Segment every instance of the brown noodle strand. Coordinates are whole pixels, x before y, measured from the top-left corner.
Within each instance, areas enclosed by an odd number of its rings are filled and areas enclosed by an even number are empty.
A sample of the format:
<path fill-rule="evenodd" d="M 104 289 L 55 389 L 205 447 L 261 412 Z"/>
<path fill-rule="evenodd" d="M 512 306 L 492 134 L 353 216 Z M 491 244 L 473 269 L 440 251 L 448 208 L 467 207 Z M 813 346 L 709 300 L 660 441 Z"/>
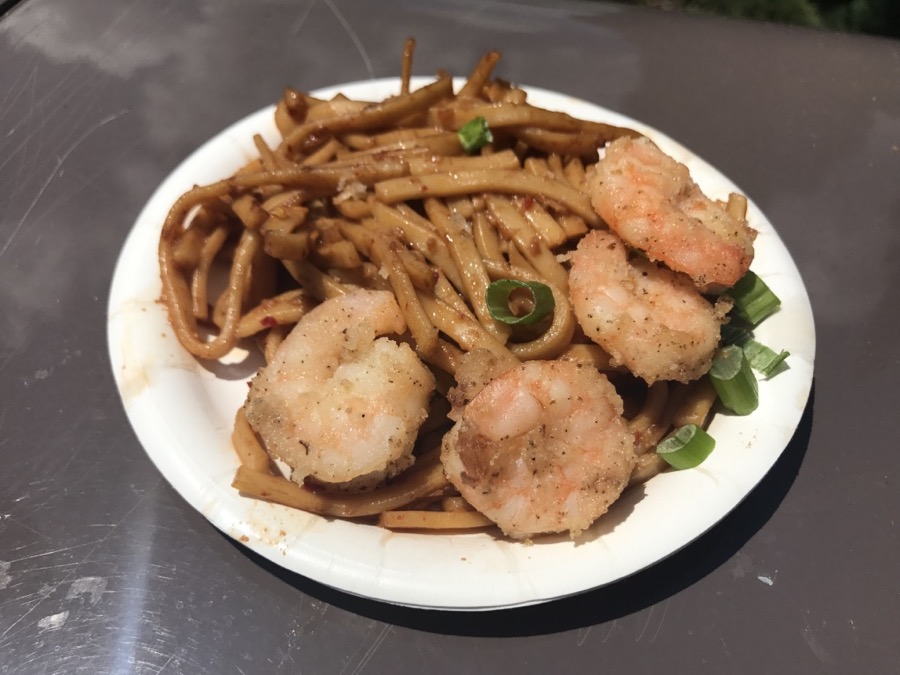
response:
<path fill-rule="evenodd" d="M 433 83 L 414 92 L 390 98 L 381 103 L 368 105 L 358 111 L 299 126 L 284 139 L 279 149 L 283 154 L 297 151 L 315 134 L 327 133 L 332 134 L 350 131 L 362 131 L 376 129 L 425 109 L 440 100 L 452 94 L 452 80 L 448 77 L 442 77 Z"/>
<path fill-rule="evenodd" d="M 535 231 L 539 233 L 549 247 L 554 248 L 564 244 L 568 238 L 566 231 L 559 224 L 547 211 L 543 206 L 531 199 L 525 199 L 517 197 L 514 201 L 518 210 Z"/>
<path fill-rule="evenodd" d="M 746 216 L 747 206 L 747 200 L 745 196 L 735 193 L 731 193 L 729 196 L 726 207 L 727 212 L 734 218 L 738 220 L 744 220 Z"/>
<path fill-rule="evenodd" d="M 232 435 L 232 441 L 240 460 L 241 465 L 252 471 L 271 475 L 271 459 L 248 422 L 242 406 L 236 414 Z"/>
<path fill-rule="evenodd" d="M 171 246 L 161 238 L 159 256 L 164 297 L 168 306 L 170 321 L 180 342 L 192 354 L 203 359 L 217 359 L 228 353 L 234 346 L 237 324 L 240 319 L 242 298 L 249 282 L 250 263 L 259 245 L 260 235 L 252 230 L 244 230 L 233 263 L 224 302 L 224 320 L 219 333 L 212 341 L 206 342 L 198 334 L 196 320 L 193 315 L 191 294 L 183 276 L 171 260 Z"/>
<path fill-rule="evenodd" d="M 674 426 L 678 427 L 688 424 L 693 424 L 699 426 L 705 426 L 713 406 L 717 398 L 717 393 L 708 377 L 704 377 L 687 385 L 680 385 L 680 389 L 687 390 L 678 408 L 673 412 L 672 419 Z"/>
<path fill-rule="evenodd" d="M 476 66 L 470 75 L 465 84 L 460 90 L 457 96 L 461 98 L 472 97 L 477 97 L 482 90 L 489 79 L 495 67 L 501 56 L 499 52 L 495 51 L 490 51 L 485 54 Z"/>
<path fill-rule="evenodd" d="M 458 530 L 489 527 L 495 525 L 492 521 L 480 513 L 470 510 L 448 511 L 436 511 L 401 510 L 397 511 L 384 511 L 379 516 L 378 525 L 390 529 Z"/>
<path fill-rule="evenodd" d="M 482 170 L 442 174 L 430 174 L 390 179 L 377 183 L 375 187 L 376 197 L 389 204 L 407 200 L 431 197 L 448 197 L 480 192 L 497 192 L 507 194 L 530 195 L 539 199 L 545 199 L 560 203 L 591 225 L 599 226 L 600 220 L 591 206 L 588 196 L 566 184 L 545 177 L 510 171 L 493 171 Z"/>
<path fill-rule="evenodd" d="M 194 317 L 201 320 L 206 320 L 209 315 L 209 303 L 208 296 L 209 274 L 215 258 L 225 243 L 229 232 L 227 226 L 218 227 L 207 236 L 201 247 L 199 258 L 196 262 L 191 278 L 192 309 Z"/>
<path fill-rule="evenodd" d="M 401 71 L 401 94 L 408 94 L 410 89 L 410 80 L 413 60 L 416 43 L 415 39 L 410 37 L 405 40 L 402 54 Z"/>
<path fill-rule="evenodd" d="M 380 240 L 375 246 L 381 250 L 377 255 L 387 273 L 389 282 L 394 292 L 411 334 L 415 342 L 417 350 L 420 354 L 430 354 L 437 349 L 438 341 L 438 333 L 421 302 L 409 274 L 398 253 L 396 246 Z"/>
<path fill-rule="evenodd" d="M 250 336 L 277 325 L 291 325 L 297 323 L 314 305 L 313 301 L 300 289 L 294 289 L 273 297 L 265 299 L 258 305 L 242 316 L 237 329 L 237 337 L 242 338 Z"/>
<path fill-rule="evenodd" d="M 629 420 L 628 427 L 635 437 L 635 451 L 639 456 L 654 448 L 669 426 L 668 421 L 664 417 L 668 396 L 668 382 L 658 381 L 649 387 L 645 401 L 643 406 L 636 416 Z"/>
<path fill-rule="evenodd" d="M 500 232 L 513 242 L 533 268 L 544 278 L 561 290 L 563 294 L 568 294 L 568 273 L 552 252 L 512 201 L 504 196 L 496 195 L 488 195 L 486 199 L 489 213 L 493 216 Z"/>
<path fill-rule="evenodd" d="M 469 302 L 480 322 L 489 333 L 501 342 L 505 342 L 511 333 L 510 327 L 494 319 L 491 315 L 486 303 L 485 294 L 490 281 L 474 242 L 462 223 L 454 217 L 450 210 L 444 203 L 433 198 L 426 198 L 425 209 L 438 231 L 443 237 L 449 249 L 455 265 L 461 276 L 464 289 Z"/>
<path fill-rule="evenodd" d="M 367 493 L 355 495 L 331 495 L 303 487 L 285 478 L 255 471 L 243 465 L 238 468 L 232 483 L 233 487 L 246 495 L 327 516 L 352 518 L 376 515 L 384 511 L 397 509 L 447 485 L 442 466 L 438 460 L 436 450 L 421 459 L 397 480 L 386 486 Z"/>

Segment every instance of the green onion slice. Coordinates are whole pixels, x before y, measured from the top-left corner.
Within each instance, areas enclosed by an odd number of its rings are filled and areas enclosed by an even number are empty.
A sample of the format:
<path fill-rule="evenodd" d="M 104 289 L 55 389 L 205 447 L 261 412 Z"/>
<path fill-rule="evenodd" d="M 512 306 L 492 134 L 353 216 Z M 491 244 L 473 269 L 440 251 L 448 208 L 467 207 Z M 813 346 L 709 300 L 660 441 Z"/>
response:
<path fill-rule="evenodd" d="M 709 372 L 710 379 L 716 390 L 721 401 L 726 408 L 739 415 L 745 415 L 750 413 L 758 407 L 758 385 L 748 360 L 740 346 L 736 345 L 729 345 L 718 350 L 713 360 L 712 366 Z"/>
<path fill-rule="evenodd" d="M 462 126 L 458 131 L 458 136 L 461 144 L 466 153 L 470 154 L 479 150 L 485 145 L 493 141 L 493 136 L 484 117 L 480 116 L 474 118 Z"/>
<path fill-rule="evenodd" d="M 709 455 L 715 447 L 715 439 L 703 429 L 692 423 L 679 428 L 671 435 L 657 445 L 656 451 L 659 456 L 676 469 L 689 469 L 700 465 Z"/>
<path fill-rule="evenodd" d="M 734 302 L 734 314 L 754 327 L 758 325 L 761 321 L 773 313 L 780 307 L 781 301 L 762 280 L 753 271 L 749 271 L 727 292 Z"/>
<path fill-rule="evenodd" d="M 749 331 L 741 327 L 725 323 L 722 327 L 722 339 L 725 344 L 731 344 L 740 346 L 753 369 L 768 377 L 776 373 L 781 365 L 791 353 L 784 350 L 777 353 L 765 345 L 755 340 Z"/>
<path fill-rule="evenodd" d="M 555 304 L 551 289 L 547 285 L 537 282 L 526 282 L 509 279 L 503 279 L 492 282 L 486 289 L 486 303 L 491 316 L 502 323 L 513 325 L 528 325 L 536 323 L 553 312 Z M 515 290 L 524 288 L 530 292 L 533 300 L 533 309 L 527 314 L 518 317 L 510 310 L 510 296 Z"/>
<path fill-rule="evenodd" d="M 789 352 L 785 350 L 777 353 L 768 347 L 754 340 L 751 340 L 743 347 L 744 353 L 753 369 L 768 377 L 772 376 L 786 359 L 789 355 Z"/>

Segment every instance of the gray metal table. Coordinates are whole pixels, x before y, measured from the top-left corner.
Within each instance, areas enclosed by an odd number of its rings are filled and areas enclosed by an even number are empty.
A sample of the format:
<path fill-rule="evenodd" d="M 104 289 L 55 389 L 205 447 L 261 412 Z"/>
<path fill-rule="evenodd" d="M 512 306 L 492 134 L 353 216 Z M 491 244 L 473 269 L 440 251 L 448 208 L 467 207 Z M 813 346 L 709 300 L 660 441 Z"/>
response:
<path fill-rule="evenodd" d="M 174 673 L 384 673 L 535 672 L 886 673 L 900 669 L 900 596 L 898 378 L 898 190 L 900 175 L 900 44 L 892 41 L 685 16 L 595 3 L 450 1 L 177 2 L 24 0 L 0 20 L 0 673 Z M 401 41 L 410 34 L 418 37 L 417 72 L 467 72 L 476 55 L 494 47 L 504 52 L 500 75 L 590 100 L 645 121 L 681 141 L 737 182 L 769 216 L 792 252 L 808 287 L 817 321 L 818 351 L 813 395 L 795 438 L 767 478 L 733 513 L 691 546 L 632 578 L 586 594 L 531 608 L 479 614 L 411 610 L 355 598 L 278 569 L 220 534 L 163 481 L 131 432 L 113 383 L 105 342 L 106 302 L 114 262 L 134 218 L 157 184 L 187 153 L 234 120 L 271 102 L 288 82 L 304 89 L 397 73 Z"/>

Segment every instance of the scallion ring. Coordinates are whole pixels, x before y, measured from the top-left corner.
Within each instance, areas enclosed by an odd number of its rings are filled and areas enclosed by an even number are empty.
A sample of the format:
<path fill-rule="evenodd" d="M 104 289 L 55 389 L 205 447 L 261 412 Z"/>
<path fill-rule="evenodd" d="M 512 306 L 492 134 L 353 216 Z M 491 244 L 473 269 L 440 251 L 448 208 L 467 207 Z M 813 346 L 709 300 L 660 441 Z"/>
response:
<path fill-rule="evenodd" d="M 715 440 L 708 432 L 694 424 L 689 424 L 679 428 L 670 436 L 658 444 L 656 450 L 657 454 L 675 469 L 687 469 L 694 468 L 699 465 L 708 457 L 715 447 Z"/>
<path fill-rule="evenodd" d="M 747 415 L 758 407 L 758 384 L 742 348 L 737 345 L 729 345 L 718 350 L 714 358 L 709 373 L 710 379 L 722 403 L 726 408 L 739 415 Z"/>
<path fill-rule="evenodd" d="M 487 287 L 486 296 L 486 303 L 491 316 L 496 320 L 509 325 L 528 325 L 536 323 L 553 312 L 555 304 L 551 289 L 543 283 L 508 279 L 501 279 L 493 282 Z M 533 305 L 531 311 L 521 316 L 514 314 L 510 307 L 510 298 L 512 293 L 520 289 L 525 289 L 530 292 Z"/>

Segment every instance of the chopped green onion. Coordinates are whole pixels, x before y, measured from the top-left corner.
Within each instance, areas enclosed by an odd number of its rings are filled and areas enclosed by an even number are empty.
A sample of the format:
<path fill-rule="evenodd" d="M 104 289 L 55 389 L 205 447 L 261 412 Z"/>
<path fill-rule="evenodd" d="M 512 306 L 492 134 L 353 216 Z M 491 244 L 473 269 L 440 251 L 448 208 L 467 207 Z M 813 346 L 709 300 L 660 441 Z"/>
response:
<path fill-rule="evenodd" d="M 484 117 L 479 116 L 474 118 L 462 126 L 458 131 L 458 136 L 461 144 L 466 153 L 473 153 L 480 149 L 485 145 L 493 141 L 493 137 L 491 132 Z"/>
<path fill-rule="evenodd" d="M 676 469 L 688 469 L 696 467 L 706 459 L 715 447 L 715 441 L 711 435 L 701 428 L 693 424 L 689 424 L 679 428 L 670 436 L 657 445 L 656 451 L 659 456 Z"/>
<path fill-rule="evenodd" d="M 768 377 L 772 376 L 778 368 L 785 360 L 789 356 L 789 352 L 785 350 L 777 353 L 768 347 L 752 339 L 743 346 L 744 353 L 753 369 Z"/>
<path fill-rule="evenodd" d="M 491 316 L 495 319 L 503 323 L 512 325 L 516 324 L 525 325 L 534 324 L 553 312 L 555 304 L 551 289 L 546 285 L 538 282 L 526 282 L 509 279 L 503 279 L 492 282 L 488 287 L 486 293 L 486 303 Z M 510 295 L 518 289 L 525 289 L 529 291 L 533 300 L 533 309 L 527 314 L 518 317 L 510 310 Z"/>
<path fill-rule="evenodd" d="M 722 340 L 726 344 L 740 345 L 752 368 L 768 377 L 773 375 L 790 354 L 788 351 L 783 350 L 778 353 L 754 339 L 751 332 L 744 328 L 725 323 L 722 327 Z"/>
<path fill-rule="evenodd" d="M 781 301 L 755 273 L 749 271 L 727 292 L 734 302 L 734 312 L 737 316 L 751 325 L 756 326 L 765 318 L 772 314 L 780 307 Z"/>
<path fill-rule="evenodd" d="M 718 350 L 713 360 L 712 366 L 709 372 L 710 379 L 724 406 L 738 415 L 747 415 L 758 407 L 758 386 L 749 362 L 740 346 L 736 345 L 729 345 Z"/>

